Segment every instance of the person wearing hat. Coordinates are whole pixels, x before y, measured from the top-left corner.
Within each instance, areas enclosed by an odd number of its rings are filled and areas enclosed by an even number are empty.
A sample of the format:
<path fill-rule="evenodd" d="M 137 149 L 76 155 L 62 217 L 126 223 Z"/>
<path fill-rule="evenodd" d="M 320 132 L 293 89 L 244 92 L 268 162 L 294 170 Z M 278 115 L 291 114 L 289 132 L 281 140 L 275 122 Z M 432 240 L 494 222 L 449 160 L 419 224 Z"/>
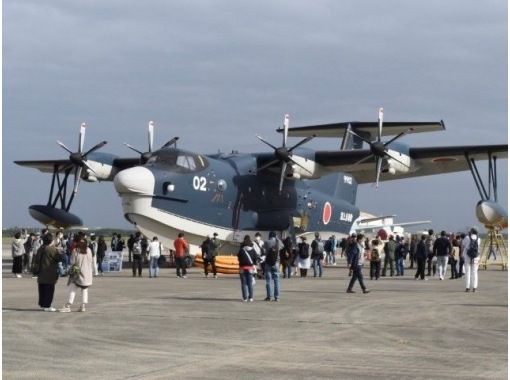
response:
<path fill-rule="evenodd" d="M 298 244 L 298 267 L 300 270 L 300 277 L 306 277 L 307 275 L 307 271 L 310 267 L 311 263 L 310 256 L 310 246 L 306 241 L 306 236 L 302 236 L 301 239 L 302 239 L 301 243 Z"/>

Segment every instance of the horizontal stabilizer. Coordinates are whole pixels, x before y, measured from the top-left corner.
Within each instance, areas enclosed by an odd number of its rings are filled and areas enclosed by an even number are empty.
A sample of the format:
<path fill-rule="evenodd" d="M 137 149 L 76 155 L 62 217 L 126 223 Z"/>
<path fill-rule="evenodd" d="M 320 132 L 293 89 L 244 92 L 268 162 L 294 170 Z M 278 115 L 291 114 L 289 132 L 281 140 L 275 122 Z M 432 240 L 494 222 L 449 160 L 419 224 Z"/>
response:
<path fill-rule="evenodd" d="M 305 137 L 313 135 L 317 137 L 323 137 L 336 138 L 343 137 L 345 132 L 350 126 L 353 131 L 362 136 L 372 141 L 376 140 L 379 126 L 378 122 L 364 122 L 354 121 L 352 122 L 344 122 L 328 124 L 288 128 L 288 135 L 295 137 Z M 445 130 L 444 121 L 438 122 L 384 122 L 384 127 L 381 136 L 392 136 L 397 135 L 403 132 L 412 133 L 432 132 Z M 284 130 L 280 128 L 276 132 L 281 132 Z"/>

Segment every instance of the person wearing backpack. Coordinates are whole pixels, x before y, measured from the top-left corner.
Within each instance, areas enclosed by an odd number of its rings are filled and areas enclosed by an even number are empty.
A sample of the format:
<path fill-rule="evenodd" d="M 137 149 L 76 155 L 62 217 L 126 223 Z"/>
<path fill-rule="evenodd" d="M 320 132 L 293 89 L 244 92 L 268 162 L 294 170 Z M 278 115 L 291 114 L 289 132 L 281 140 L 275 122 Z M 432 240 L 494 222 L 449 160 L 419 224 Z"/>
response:
<path fill-rule="evenodd" d="M 300 270 L 300 277 L 306 277 L 307 275 L 307 271 L 310 267 L 311 263 L 310 256 L 309 249 L 310 251 L 310 246 L 306 241 L 306 236 L 301 236 L 302 242 L 298 244 L 297 254 L 298 258 L 298 267 Z"/>
<path fill-rule="evenodd" d="M 434 243 L 436 239 L 435 240 L 434 231 L 431 229 L 428 230 L 428 235 L 426 239 L 425 243 L 427 250 L 427 276 L 431 276 L 431 271 L 433 276 L 435 276 L 436 272 L 437 264 L 437 258 L 434 254 Z"/>
<path fill-rule="evenodd" d="M 141 277 L 142 275 L 142 264 L 143 260 L 142 251 L 142 239 L 141 234 L 142 233 L 138 232 L 135 235 L 135 239 L 133 245 L 133 255 L 132 272 L 132 276 L 135 277 L 136 275 L 137 269 L 138 271 L 138 276 Z"/>
<path fill-rule="evenodd" d="M 390 276 L 393 276 L 394 274 L 395 252 L 397 247 L 397 244 L 394 239 L 393 235 L 389 235 L 389 240 L 385 243 L 384 248 L 385 257 L 384 260 L 384 266 L 382 272 L 382 276 L 385 277 L 386 275 L 388 264 L 390 268 Z"/>
<path fill-rule="evenodd" d="M 266 285 L 266 296 L 265 301 L 270 301 L 272 297 L 277 303 L 279 300 L 279 289 L 280 285 L 279 276 L 279 253 L 281 244 L 277 238 L 275 232 L 273 230 L 269 234 L 269 239 L 264 242 L 265 259 L 264 260 L 264 269 Z"/>
<path fill-rule="evenodd" d="M 466 285 L 465 291 L 468 292 L 472 289 L 472 292 L 476 292 L 478 285 L 478 269 L 480 257 L 480 241 L 477 230 L 475 228 L 471 228 L 469 232 L 462 242 L 465 271 Z"/>
<path fill-rule="evenodd" d="M 314 274 L 314 277 L 317 277 L 317 269 L 318 271 L 318 277 L 322 277 L 323 272 L 322 263 L 324 252 L 324 242 L 322 241 L 318 232 L 315 232 L 315 239 L 311 242 L 312 253 L 311 257 L 312 261 L 312 265 Z"/>
<path fill-rule="evenodd" d="M 243 302 L 253 302 L 254 297 L 253 276 L 256 270 L 257 255 L 253 247 L 253 243 L 249 235 L 246 235 L 241 246 L 240 250 L 238 252 L 237 256 L 239 264 L 239 272 L 241 284 L 242 298 Z"/>
<path fill-rule="evenodd" d="M 213 255 L 213 251 L 214 249 L 212 239 L 208 235 L 205 241 L 204 240 L 201 246 L 201 250 L 204 270 L 204 275 L 207 279 L 209 272 L 209 266 L 210 264 L 215 278 L 217 277 L 215 261 Z"/>
<path fill-rule="evenodd" d="M 370 257 L 370 279 L 373 280 L 373 279 L 378 280 L 380 276 L 381 265 L 381 261 L 380 242 L 377 238 L 372 241 L 372 247 Z"/>

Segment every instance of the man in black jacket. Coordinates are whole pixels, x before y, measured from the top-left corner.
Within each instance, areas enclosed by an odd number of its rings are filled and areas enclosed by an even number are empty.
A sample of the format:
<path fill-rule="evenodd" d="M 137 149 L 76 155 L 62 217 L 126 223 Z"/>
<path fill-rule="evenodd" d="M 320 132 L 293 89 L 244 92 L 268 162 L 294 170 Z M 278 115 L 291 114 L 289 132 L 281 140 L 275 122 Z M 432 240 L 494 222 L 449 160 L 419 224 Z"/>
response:
<path fill-rule="evenodd" d="M 452 251 L 452 246 L 447 236 L 445 231 L 441 231 L 440 238 L 436 239 L 433 246 L 433 251 L 435 256 L 437 256 L 437 264 L 438 268 L 439 280 L 444 280 L 447 268 L 448 258 Z"/>

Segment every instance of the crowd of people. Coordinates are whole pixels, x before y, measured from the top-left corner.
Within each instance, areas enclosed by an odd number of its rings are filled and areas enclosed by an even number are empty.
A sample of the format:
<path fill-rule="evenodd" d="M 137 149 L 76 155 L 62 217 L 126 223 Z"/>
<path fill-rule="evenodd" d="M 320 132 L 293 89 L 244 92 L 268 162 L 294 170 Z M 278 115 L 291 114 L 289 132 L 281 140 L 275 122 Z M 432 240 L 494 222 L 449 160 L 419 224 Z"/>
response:
<path fill-rule="evenodd" d="M 408 270 L 416 268 L 415 279 L 427 280 L 431 276 L 437 276 L 440 281 L 446 278 L 449 264 L 452 279 L 465 278 L 465 292 L 476 292 L 478 285 L 478 268 L 480 256 L 480 240 L 474 227 L 466 234 L 447 234 L 444 230 L 436 237 L 433 230 L 421 236 L 414 235 L 407 237 L 389 235 L 386 242 L 379 238 L 371 239 L 361 234 L 354 234 L 337 242 L 335 235 L 323 240 L 317 231 L 312 242 L 308 244 L 306 236 L 300 237 L 300 242 L 295 245 L 290 237 L 281 240 L 274 231 L 270 232 L 267 240 L 263 241 L 260 233 L 256 233 L 253 240 L 249 235 L 245 236 L 237 254 L 243 302 L 253 302 L 256 278 L 265 279 L 266 301 L 280 301 L 280 277 L 286 278 L 297 277 L 307 277 L 309 269 L 313 269 L 313 277 L 323 277 L 324 265 L 336 265 L 336 251 L 340 250 L 340 258 L 345 257 L 350 279 L 345 292 L 354 293 L 354 285 L 358 281 L 363 293 L 369 293 L 363 278 L 364 263 L 368 260 L 370 280 L 377 280 L 381 277 L 404 276 L 405 260 L 409 262 Z M 55 286 L 59 277 L 68 276 L 68 300 L 59 311 L 70 312 L 77 292 L 81 292 L 82 301 L 79 311 L 84 311 L 88 302 L 88 288 L 92 285 L 93 277 L 103 274 L 102 262 L 108 248 L 104 236 L 86 235 L 82 232 L 65 236 L 60 230 L 54 235 L 45 229 L 38 233 L 16 233 L 12 242 L 13 276 L 19 278 L 25 273 L 31 273 L 38 283 L 39 305 L 44 311 L 57 311 L 52 305 Z M 164 262 L 163 247 L 156 236 L 150 241 L 138 231 L 129 237 L 126 245 L 120 234 L 114 233 L 109 246 L 112 251 L 123 251 L 126 246 L 128 250 L 128 261 L 132 263 L 133 277 L 141 277 L 144 260 L 149 264 L 149 278 L 158 278 L 160 267 Z M 212 238 L 208 236 L 201 245 L 201 252 L 204 265 L 204 276 L 209 277 L 209 266 L 217 279 L 216 258 L 219 254 L 222 245 L 216 232 Z M 173 251 L 177 278 L 187 278 L 186 258 L 189 254 L 189 243 L 181 232 L 174 241 Z"/>

